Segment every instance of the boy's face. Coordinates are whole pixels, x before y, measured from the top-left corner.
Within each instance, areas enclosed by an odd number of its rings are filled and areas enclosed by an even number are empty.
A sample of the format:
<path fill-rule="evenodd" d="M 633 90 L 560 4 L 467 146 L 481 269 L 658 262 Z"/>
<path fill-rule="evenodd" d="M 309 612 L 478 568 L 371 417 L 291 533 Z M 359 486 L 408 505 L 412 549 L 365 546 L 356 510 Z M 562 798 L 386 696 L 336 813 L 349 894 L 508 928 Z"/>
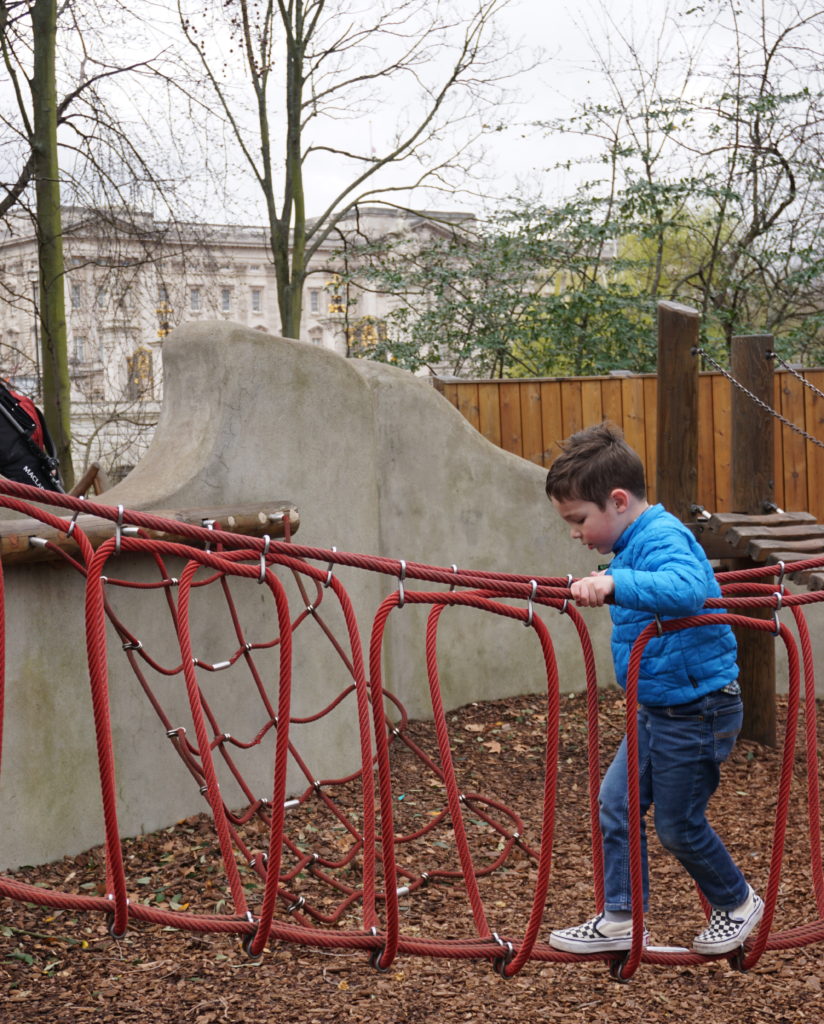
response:
<path fill-rule="evenodd" d="M 611 495 L 603 509 L 593 502 L 577 499 L 559 500 L 551 498 L 552 505 L 570 528 L 571 538 L 602 554 L 606 554 L 612 551 L 617 540 L 627 525 L 625 506 Z"/>

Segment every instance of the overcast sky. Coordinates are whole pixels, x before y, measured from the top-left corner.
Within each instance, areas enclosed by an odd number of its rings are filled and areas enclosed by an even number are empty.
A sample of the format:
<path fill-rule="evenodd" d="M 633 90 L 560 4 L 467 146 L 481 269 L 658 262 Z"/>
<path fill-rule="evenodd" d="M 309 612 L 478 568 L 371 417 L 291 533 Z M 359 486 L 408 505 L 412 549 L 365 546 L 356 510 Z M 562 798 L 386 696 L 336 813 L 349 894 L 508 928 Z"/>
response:
<path fill-rule="evenodd" d="M 603 6 L 599 0 L 514 0 L 499 17 L 499 25 L 526 62 L 536 64 L 511 85 L 516 98 L 506 113 L 507 128 L 486 138 L 489 192 L 505 197 L 519 191 L 551 199 L 569 191 L 583 172 L 552 170 L 555 164 L 584 154 L 585 145 L 568 136 L 562 141 L 535 127 L 535 123 L 570 113 L 576 100 L 607 96 L 593 42 L 605 53 L 619 48 L 618 32 L 636 40 L 643 51 L 656 52 L 666 12 L 700 8 L 700 2 L 657 0 L 609 0 Z M 317 212 L 344 178 L 344 167 L 330 165 L 309 174 L 308 187 L 312 212 Z M 448 197 L 435 194 L 419 195 L 409 201 L 426 205 L 477 209 L 483 202 L 471 195 Z M 390 124 L 394 115 L 389 105 L 371 115 L 365 128 L 378 140 L 383 122 Z M 717 53 L 726 38 L 722 29 L 717 31 L 706 42 L 707 57 Z M 664 59 L 676 62 L 684 42 L 673 38 L 663 52 Z M 700 32 L 700 17 L 695 17 L 695 33 Z"/>

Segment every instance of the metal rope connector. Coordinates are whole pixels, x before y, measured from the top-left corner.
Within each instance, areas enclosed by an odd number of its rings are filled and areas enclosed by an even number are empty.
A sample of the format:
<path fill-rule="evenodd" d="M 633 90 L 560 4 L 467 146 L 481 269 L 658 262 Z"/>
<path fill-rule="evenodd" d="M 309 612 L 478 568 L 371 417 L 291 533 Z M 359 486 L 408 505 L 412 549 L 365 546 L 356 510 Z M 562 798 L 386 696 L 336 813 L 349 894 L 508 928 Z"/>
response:
<path fill-rule="evenodd" d="M 402 559 L 399 562 L 400 568 L 398 589 L 399 595 L 397 607 L 400 608 L 404 607 L 405 600 L 404 581 L 406 577 L 406 561 Z"/>
<path fill-rule="evenodd" d="M 559 609 L 559 614 L 565 614 L 568 610 L 570 599 L 566 597 L 563 601 L 563 603 Z M 574 580 L 574 576 L 570 573 L 571 574 L 567 574 L 566 581 L 566 589 L 570 589 L 571 585 Z"/>
<path fill-rule="evenodd" d="M 533 603 L 537 591 L 538 585 L 536 579 L 530 580 L 531 586 L 531 592 L 528 598 L 528 613 L 527 618 L 524 623 L 525 627 L 531 627 L 533 623 L 534 608 Z"/>
<path fill-rule="evenodd" d="M 782 607 L 783 603 L 783 592 L 777 590 L 773 595 L 776 601 L 775 607 L 773 611 L 773 619 L 774 629 L 772 633 L 773 637 L 778 637 L 780 634 L 780 625 L 778 617 L 778 614 Z"/>
<path fill-rule="evenodd" d="M 209 531 L 213 531 L 215 526 L 215 519 L 201 519 L 201 525 Z M 210 541 L 204 544 L 204 549 L 207 553 L 211 551 L 211 543 Z"/>
<path fill-rule="evenodd" d="M 494 969 L 503 977 L 506 977 L 505 970 L 514 957 L 514 945 L 509 941 L 504 942 L 500 937 L 497 932 L 493 932 L 491 937 L 500 948 L 504 951 L 502 956 L 496 958 L 493 962 Z"/>
<path fill-rule="evenodd" d="M 66 532 L 67 539 L 71 537 L 76 526 L 79 513 L 81 512 L 79 508 L 75 510 Z M 78 501 L 84 501 L 86 500 L 84 496 L 78 496 Z"/>
<path fill-rule="evenodd" d="M 270 535 L 266 534 L 263 538 L 265 543 L 260 555 L 260 568 L 258 582 L 260 584 L 264 583 L 266 578 L 266 556 L 268 555 L 271 541 Z"/>
<path fill-rule="evenodd" d="M 120 503 L 117 507 L 118 515 L 116 523 L 115 538 L 115 554 L 119 555 L 121 551 L 121 543 L 123 526 L 124 506 Z"/>
<path fill-rule="evenodd" d="M 327 570 L 327 574 L 326 579 L 323 585 L 326 590 L 331 584 L 333 576 L 333 562 L 329 561 Z M 334 553 L 338 552 L 337 551 L 337 547 L 333 545 L 330 550 Z"/>

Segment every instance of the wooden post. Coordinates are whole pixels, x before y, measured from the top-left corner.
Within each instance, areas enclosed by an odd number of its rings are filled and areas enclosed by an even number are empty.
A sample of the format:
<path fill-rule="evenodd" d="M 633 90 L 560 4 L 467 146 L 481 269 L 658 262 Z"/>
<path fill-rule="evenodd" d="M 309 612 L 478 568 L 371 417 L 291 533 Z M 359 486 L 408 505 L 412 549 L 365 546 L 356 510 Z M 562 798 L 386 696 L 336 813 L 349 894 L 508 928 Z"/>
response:
<path fill-rule="evenodd" d="M 732 388 L 732 499 L 734 512 L 760 516 L 766 511 L 765 503 L 774 501 L 774 417 L 737 388 Z M 775 659 L 775 642 L 770 633 L 736 628 L 739 648 L 740 680 L 745 708 L 742 736 L 770 746 L 776 746 Z M 766 355 L 774 350 L 774 338 L 769 335 L 733 337 L 731 347 L 731 374 L 763 403 L 773 406 L 773 360 Z M 731 560 L 731 568 L 749 568 L 756 564 L 748 559 Z M 772 613 L 766 609 L 747 612 L 753 618 L 771 618 Z"/>
<path fill-rule="evenodd" d="M 658 364 L 657 425 L 658 439 L 656 489 L 656 499 L 683 522 L 694 518 L 691 508 L 697 499 L 698 423 L 698 386 L 699 360 L 693 351 L 699 343 L 700 314 L 696 309 L 670 302 L 658 302 Z"/>

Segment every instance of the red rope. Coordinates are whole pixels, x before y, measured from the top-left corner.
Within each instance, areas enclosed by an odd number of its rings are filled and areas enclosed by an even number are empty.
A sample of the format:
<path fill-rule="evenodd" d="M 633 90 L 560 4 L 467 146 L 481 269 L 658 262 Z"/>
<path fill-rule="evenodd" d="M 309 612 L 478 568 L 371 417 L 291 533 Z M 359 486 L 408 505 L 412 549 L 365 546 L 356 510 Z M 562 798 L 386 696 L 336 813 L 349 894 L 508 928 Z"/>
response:
<path fill-rule="evenodd" d="M 52 548 L 70 567 L 86 574 L 86 639 L 104 821 L 106 897 L 84 896 L 33 887 L 0 875 L 0 895 L 41 905 L 108 913 L 114 934 L 122 934 L 131 920 L 241 935 L 254 956 L 271 940 L 370 951 L 374 965 L 386 970 L 399 954 L 491 960 L 503 976 L 513 976 L 529 961 L 574 962 L 578 957 L 553 950 L 538 938 L 550 892 L 560 724 L 560 688 L 551 632 L 538 608 L 562 612 L 572 623 L 581 647 L 586 684 L 589 814 L 596 907 L 603 907 L 603 859 L 597 805 L 601 761 L 598 722 L 598 688 L 592 644 L 582 617 L 569 603 L 568 579 L 460 570 L 296 545 L 290 540 L 269 542 L 56 495 L 53 504 L 75 516 L 82 511 L 115 522 L 115 535 L 95 552 L 76 522 L 41 509 L 42 491 L 1 481 L 0 503 L 75 537 L 78 555 Z M 743 969 L 753 966 L 766 950 L 795 948 L 824 940 L 824 883 L 813 654 L 804 606 L 824 600 L 824 593 L 788 594 L 768 581 L 782 566 L 720 575 L 724 596 L 707 604 L 727 611 L 662 623 L 665 632 L 719 622 L 778 634 L 787 650 L 788 698 L 763 923 L 741 959 Z M 131 901 L 118 827 L 116 767 L 109 704 L 107 621 L 113 626 L 138 683 L 210 808 L 232 904 L 231 914 L 193 914 Z M 547 724 L 541 821 L 526 827 L 518 813 L 490 795 L 462 787 L 441 691 L 437 633 L 446 610 L 458 606 L 525 624 L 539 641 L 547 676 Z M 433 757 L 412 738 L 405 708 L 383 685 L 384 637 L 389 618 L 408 605 L 429 606 L 424 649 L 438 753 Z M 806 793 L 812 882 L 818 920 L 772 932 L 780 885 L 802 694 L 802 667 Z M 455 940 L 404 935 L 399 900 L 439 878 L 463 880 L 475 934 Z M 338 658 L 345 681 L 326 703 L 297 716 L 292 712 L 292 637 L 314 625 Z M 317 779 L 301 752 L 299 731 L 352 702 L 356 709 L 360 765 L 341 778 Z M 482 887 L 518 848 L 535 861 L 535 876 L 522 935 L 497 933 Z M 260 728 L 250 737 L 233 736 L 222 727 L 220 709 L 206 699 L 201 676 L 233 667 L 247 671 L 260 711 Z M 637 748 L 637 680 L 644 648 L 659 627 L 652 625 L 640 635 L 630 658 L 626 715 L 630 804 L 630 868 L 633 907 L 642 907 Z M 405 751 L 443 790 L 444 804 L 422 825 L 396 831 L 392 749 Z M 164 602 L 180 653 L 161 660 L 129 629 L 117 607 L 117 594 L 128 588 Z M 226 608 L 234 647 L 222 662 L 206 662 L 192 649 L 192 591 L 217 585 Z M 396 577 L 399 588 L 381 603 L 372 621 L 367 672 L 358 620 L 350 596 L 335 570 L 341 566 Z M 339 852 L 316 848 L 296 837 L 287 803 L 298 811 L 316 801 L 343 835 Z M 274 609 L 272 638 L 248 635 L 233 588 L 264 584 Z M 634 914 L 633 943 L 617 974 L 628 979 L 641 963 L 698 964 L 698 954 L 642 949 L 643 914 Z M 241 755 L 271 741 L 274 745 L 271 797 L 257 797 L 243 775 Z M 398 858 L 400 849 L 436 835 L 447 828 L 456 862 L 432 863 L 423 870 Z M 150 676 L 182 679 L 195 735 L 170 720 Z M 466 815 L 498 841 L 497 854 L 481 859 Z M 222 773 L 237 784 L 247 806 L 232 811 L 221 794 Z M 148 558 L 157 569 L 156 581 L 127 579 L 132 561 Z M 125 525 L 182 535 L 188 544 L 125 534 Z M 273 682 L 256 661 L 267 651 L 275 651 L 278 665 Z M 0 571 L 0 669 L 4 669 L 4 580 Z M 303 791 L 286 801 L 289 770 L 305 780 Z M 777 618 L 780 608 L 791 608 L 799 641 Z M 4 726 L 4 672 L 0 670 L 0 755 Z M 256 850 L 254 824 L 264 826 L 266 853 Z M 120 556 L 129 556 L 118 576 L 102 575 Z M 360 928 L 345 927 L 345 916 L 360 907 Z M 750 618 L 749 611 L 767 607 L 776 620 Z M 411 579 L 449 589 L 409 590 Z M 178 580 L 166 566 L 169 559 L 183 561 Z M 824 559 L 808 559 L 794 568 L 820 567 Z M 242 872 L 250 872 L 261 884 L 251 889 Z M 327 621 L 327 603 L 342 628 Z M 287 593 L 287 580 L 293 582 L 298 602 Z M 540 835 L 540 844 L 529 837 L 529 826 Z"/>

